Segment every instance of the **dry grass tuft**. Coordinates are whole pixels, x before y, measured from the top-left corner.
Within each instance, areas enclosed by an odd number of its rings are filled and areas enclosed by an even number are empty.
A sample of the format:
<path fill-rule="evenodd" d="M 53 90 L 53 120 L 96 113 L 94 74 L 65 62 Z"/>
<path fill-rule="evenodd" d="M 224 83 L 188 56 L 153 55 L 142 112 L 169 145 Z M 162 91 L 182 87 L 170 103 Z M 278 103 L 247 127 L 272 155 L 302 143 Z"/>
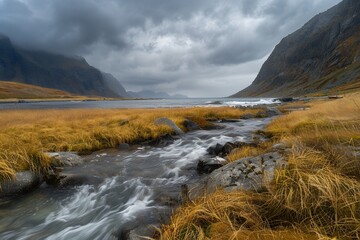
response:
<path fill-rule="evenodd" d="M 252 193 L 234 192 L 226 193 L 222 191 L 219 191 L 211 195 L 207 195 L 194 201 L 188 205 L 178 209 L 172 218 L 171 224 L 165 226 L 161 235 L 160 239 L 206 239 L 210 235 L 214 236 L 214 239 L 229 239 L 238 229 L 243 228 L 255 230 L 263 228 L 261 218 L 258 214 L 258 210 L 254 204 L 250 204 L 253 198 Z"/>
<path fill-rule="evenodd" d="M 272 142 L 263 142 L 256 146 L 244 146 L 236 149 L 230 153 L 227 157 L 228 162 L 232 162 L 238 160 L 242 158 L 253 156 L 257 156 L 268 152 L 271 148 L 272 144 Z"/>

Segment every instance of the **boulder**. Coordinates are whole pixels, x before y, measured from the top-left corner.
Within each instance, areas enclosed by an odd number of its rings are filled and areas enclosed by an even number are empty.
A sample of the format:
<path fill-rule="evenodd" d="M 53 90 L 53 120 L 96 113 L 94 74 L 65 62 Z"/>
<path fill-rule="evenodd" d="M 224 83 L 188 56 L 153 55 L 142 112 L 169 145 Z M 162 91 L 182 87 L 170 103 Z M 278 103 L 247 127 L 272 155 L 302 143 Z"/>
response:
<path fill-rule="evenodd" d="M 206 158 L 200 159 L 197 166 L 197 170 L 199 174 L 206 173 L 208 174 L 221 167 L 225 165 L 228 162 L 223 158 L 218 157 L 214 157 L 212 158 Z"/>
<path fill-rule="evenodd" d="M 49 152 L 51 153 L 46 153 L 48 156 L 54 159 L 53 164 L 53 166 L 58 167 L 75 166 L 79 165 L 83 163 L 83 160 L 77 153 L 73 152 Z"/>
<path fill-rule="evenodd" d="M 8 181 L 7 181 L 0 183 L 1 188 L 0 191 L 0 197 L 12 195 L 22 194 L 28 192 L 35 190 L 41 183 L 42 182 L 41 177 L 34 173 L 30 171 L 22 171 L 24 172 L 20 172 L 16 173 L 16 175 L 15 179 Z"/>
<path fill-rule="evenodd" d="M 255 157 L 249 157 L 238 160 L 228 164 L 212 172 L 209 176 L 207 182 L 207 192 L 209 193 L 213 192 L 218 188 L 223 188 L 228 191 L 235 190 L 247 190 L 260 191 L 264 187 L 266 183 L 270 182 L 274 176 L 275 169 L 281 168 L 286 166 L 287 162 L 284 161 L 282 156 L 277 152 L 273 152 L 265 154 Z"/>
<path fill-rule="evenodd" d="M 170 127 L 173 131 L 174 132 L 179 135 L 184 133 L 183 130 L 182 130 L 171 120 L 167 118 L 159 118 L 155 120 L 155 124 L 158 125 L 166 125 Z"/>
<path fill-rule="evenodd" d="M 267 107 L 266 113 L 267 117 L 272 117 L 280 115 L 282 115 L 282 114 L 277 108 L 273 107 Z"/>
<path fill-rule="evenodd" d="M 200 130 L 201 128 L 194 122 L 188 119 L 185 119 L 184 123 L 183 123 L 185 128 L 189 131 L 191 131 Z"/>
<path fill-rule="evenodd" d="M 118 145 L 118 149 L 121 150 L 125 151 L 130 149 L 130 145 L 126 143 L 121 143 Z"/>

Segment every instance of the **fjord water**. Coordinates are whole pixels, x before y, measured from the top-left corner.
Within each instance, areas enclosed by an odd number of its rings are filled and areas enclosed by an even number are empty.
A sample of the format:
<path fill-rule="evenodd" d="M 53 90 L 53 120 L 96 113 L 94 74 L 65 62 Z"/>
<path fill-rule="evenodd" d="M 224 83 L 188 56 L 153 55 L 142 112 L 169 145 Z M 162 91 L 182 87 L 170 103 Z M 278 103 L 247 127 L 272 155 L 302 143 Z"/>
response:
<path fill-rule="evenodd" d="M 87 185 L 58 189 L 48 186 L 44 184 L 36 191 L 9 201 L 1 200 L 0 205 L 0 239 L 4 240 L 41 239 L 57 240 L 62 239 L 121 239 L 125 232 L 134 228 L 151 224 L 159 224 L 168 222 L 170 213 L 174 210 L 174 205 L 170 201 L 179 199 L 181 185 L 199 182 L 202 177 L 196 171 L 197 160 L 207 154 L 207 148 L 218 143 L 223 144 L 227 142 L 244 141 L 251 141 L 253 131 L 262 128 L 270 119 L 251 119 L 233 123 L 218 123 L 223 128 L 212 130 L 200 130 L 184 134 L 172 144 L 164 147 L 157 147 L 141 146 L 129 151 L 108 150 L 95 153 L 86 157 L 86 164 L 76 167 L 67 169 L 63 171 L 87 175 L 91 179 Z"/>
<path fill-rule="evenodd" d="M 46 101 L 24 102 L 22 101 L 18 103 L 0 103 L 0 109 L 58 109 L 81 108 L 153 108 L 186 107 L 191 107 L 198 106 L 204 107 L 227 106 L 253 106 L 257 105 L 279 103 L 279 102 L 271 98 L 227 98 L 188 98 L 186 99 L 162 99 L 140 100 L 123 100 L 101 101 Z"/>

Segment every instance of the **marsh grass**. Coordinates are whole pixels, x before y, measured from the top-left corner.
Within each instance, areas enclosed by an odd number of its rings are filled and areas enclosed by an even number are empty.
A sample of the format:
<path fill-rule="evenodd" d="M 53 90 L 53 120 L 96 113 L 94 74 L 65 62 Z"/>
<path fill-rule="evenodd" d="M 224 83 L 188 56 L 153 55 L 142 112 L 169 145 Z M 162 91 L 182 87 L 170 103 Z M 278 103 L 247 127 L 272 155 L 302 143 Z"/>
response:
<path fill-rule="evenodd" d="M 225 192 L 220 189 L 214 193 L 208 194 L 185 205 L 176 210 L 169 224 L 162 227 L 159 239 L 284 239 L 360 239 L 360 160 L 352 151 L 360 145 L 360 94 L 353 94 L 339 100 L 313 104 L 311 110 L 292 112 L 273 121 L 267 128 L 267 133 L 272 136 L 272 142 L 282 142 L 292 147 L 287 156 L 289 164 L 287 169 L 275 171 L 275 179 L 267 185 L 265 191 L 259 193 L 239 191 Z M 248 156 L 261 154 L 269 149 L 268 144 L 257 147 L 244 147 L 237 150 L 228 156 L 229 161 Z"/>
<path fill-rule="evenodd" d="M 38 172 L 45 171 L 52 161 L 43 152 L 70 151 L 75 151 L 83 154 L 106 148 L 114 148 L 120 143 L 136 143 L 157 138 L 166 134 L 171 134 L 172 130 L 168 126 L 154 124 L 154 120 L 160 117 L 168 117 L 185 130 L 183 123 L 186 118 L 198 123 L 202 128 L 212 124 L 205 120 L 210 116 L 217 119 L 226 118 L 237 118 L 246 113 L 255 113 L 259 110 L 243 110 L 232 108 L 190 108 L 182 109 L 109 109 L 105 110 L 95 109 L 49 110 L 6 110 L 0 111 L 0 181 L 13 178 L 16 171 L 27 170 Z"/>
<path fill-rule="evenodd" d="M 269 152 L 272 146 L 272 142 L 268 141 L 269 142 L 263 142 L 259 144 L 256 146 L 244 146 L 240 148 L 238 148 L 232 151 L 227 157 L 228 162 L 232 162 L 242 158 L 253 156 L 256 156 Z"/>

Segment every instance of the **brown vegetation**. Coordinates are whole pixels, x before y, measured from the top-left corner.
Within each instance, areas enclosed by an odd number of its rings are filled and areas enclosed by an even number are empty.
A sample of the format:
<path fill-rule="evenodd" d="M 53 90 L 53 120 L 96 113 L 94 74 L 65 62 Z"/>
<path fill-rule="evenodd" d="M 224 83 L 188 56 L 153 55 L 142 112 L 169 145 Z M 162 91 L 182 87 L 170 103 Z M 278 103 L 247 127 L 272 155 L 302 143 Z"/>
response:
<path fill-rule="evenodd" d="M 160 117 L 168 117 L 184 129 L 183 124 L 186 117 L 203 127 L 210 124 L 205 118 L 238 118 L 242 115 L 249 113 L 256 114 L 259 110 L 243 110 L 231 108 L 188 108 L 186 109 L 134 109 L 130 110 L 112 109 L 103 110 L 97 109 L 87 110 L 83 109 L 65 110 L 6 110 L 0 111 L 0 181 L 13 177 L 16 171 L 29 169 L 35 171 L 41 171 L 47 168 L 52 161 L 42 153 L 61 151 L 76 151 L 82 153 L 87 153 L 102 149 L 115 147 L 120 143 L 134 143 L 157 138 L 163 135 L 173 133 L 169 127 L 155 125 L 154 120 Z"/>
<path fill-rule="evenodd" d="M 292 112 L 273 121 L 267 128 L 267 133 L 273 136 L 271 140 L 275 142 L 284 142 L 292 147 L 287 155 L 289 165 L 287 169 L 277 171 L 273 182 L 268 185 L 264 191 L 259 193 L 242 191 L 226 192 L 219 190 L 215 193 L 206 195 L 177 209 L 171 220 L 170 224 L 163 226 L 160 233 L 160 239 L 277 239 L 360 239 L 360 168 L 359 159 L 353 150 L 360 145 L 360 94 L 353 94 L 339 100 L 313 104 L 311 110 Z M 239 150 L 229 156 L 230 160 L 234 160 L 239 157 L 264 153 L 265 145 L 258 148 L 247 147 Z"/>
<path fill-rule="evenodd" d="M 53 89 L 41 87 L 33 85 L 26 84 L 14 82 L 0 81 L 0 99 L 40 99 L 47 98 L 45 99 L 60 98 L 70 98 L 75 96 L 71 94 L 64 91 Z"/>

